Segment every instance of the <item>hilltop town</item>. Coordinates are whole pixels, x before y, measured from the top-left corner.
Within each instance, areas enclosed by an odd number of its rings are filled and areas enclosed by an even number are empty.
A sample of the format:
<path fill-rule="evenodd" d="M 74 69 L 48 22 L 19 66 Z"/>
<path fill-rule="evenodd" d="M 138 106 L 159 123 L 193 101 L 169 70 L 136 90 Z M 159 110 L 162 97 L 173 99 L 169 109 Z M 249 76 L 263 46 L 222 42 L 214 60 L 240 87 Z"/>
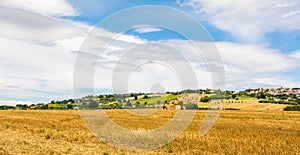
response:
<path fill-rule="evenodd" d="M 260 93 L 264 93 L 272 95 L 293 95 L 300 96 L 300 88 L 284 88 L 280 87 L 282 88 L 265 88 L 249 89 L 245 90 L 245 92 L 247 92 L 251 94 Z"/>

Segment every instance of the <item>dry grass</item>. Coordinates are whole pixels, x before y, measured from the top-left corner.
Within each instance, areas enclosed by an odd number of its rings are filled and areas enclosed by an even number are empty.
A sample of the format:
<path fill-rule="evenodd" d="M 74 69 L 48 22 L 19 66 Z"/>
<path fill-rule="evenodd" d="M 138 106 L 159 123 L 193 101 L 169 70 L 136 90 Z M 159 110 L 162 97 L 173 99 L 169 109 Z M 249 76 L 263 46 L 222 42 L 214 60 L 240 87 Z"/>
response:
<path fill-rule="evenodd" d="M 117 149 L 103 143 L 90 133 L 81 120 L 78 111 L 0 111 L 0 154 L 97 154 L 198 154 L 300 154 L 300 112 L 264 111 L 223 111 L 214 127 L 210 131 L 209 133 L 202 137 L 198 137 L 198 130 L 206 111 L 198 111 L 193 122 L 183 134 L 171 143 L 159 149 L 145 152 L 131 152 Z M 120 110 L 108 110 L 107 113 L 117 124 L 132 129 L 152 129 L 160 126 L 169 120 L 173 115 L 175 111 L 159 111 L 153 116 L 147 117 L 140 119 L 125 112 Z"/>
<path fill-rule="evenodd" d="M 224 103 L 223 107 L 226 108 L 239 108 L 237 109 L 252 111 L 252 110 L 259 111 L 283 111 L 283 108 L 287 106 L 288 105 L 281 104 L 263 103 L 258 103 L 258 100 L 239 100 L 247 103 Z M 233 101 L 236 102 L 238 101 Z"/>

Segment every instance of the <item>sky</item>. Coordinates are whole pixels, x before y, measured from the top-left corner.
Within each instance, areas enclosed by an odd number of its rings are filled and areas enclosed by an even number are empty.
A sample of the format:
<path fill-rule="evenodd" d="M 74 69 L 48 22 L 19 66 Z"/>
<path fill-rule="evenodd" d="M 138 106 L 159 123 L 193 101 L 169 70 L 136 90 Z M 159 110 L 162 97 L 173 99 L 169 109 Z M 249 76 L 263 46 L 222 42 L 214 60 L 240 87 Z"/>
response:
<path fill-rule="evenodd" d="M 30 104 L 78 97 L 74 91 L 74 87 L 82 89 L 90 88 L 85 84 L 92 80 L 95 94 L 104 93 L 112 93 L 123 89 L 120 85 L 124 84 L 128 92 L 150 91 L 157 88 L 174 91 L 183 89 L 184 80 L 191 81 L 196 80 L 196 84 L 191 86 L 189 82 L 186 87 L 204 88 L 213 87 L 215 80 L 213 76 L 218 75 L 221 70 L 215 71 L 207 66 L 217 57 L 225 72 L 225 88 L 232 90 L 242 90 L 250 88 L 271 87 L 300 87 L 300 0 L 270 0 L 266 1 L 250 0 L 237 1 L 233 0 L 158 0 L 148 1 L 132 0 L 128 1 L 120 0 L 89 0 L 85 1 L 73 0 L 53 0 L 49 1 L 27 0 L 0 0 L 0 46 L 1 50 L 0 59 L 0 105 Z M 76 65 L 79 56 L 92 66 L 84 65 L 83 71 L 76 74 Z M 148 11 L 146 16 L 143 12 L 148 9 L 137 9 L 145 5 L 149 7 L 162 6 L 167 8 Z M 84 75 L 86 67 L 92 69 L 89 75 Z M 196 51 L 195 46 L 203 48 L 201 55 Z M 155 20 L 158 24 L 148 24 Z M 125 31 L 123 27 L 132 26 Z M 164 24 L 170 27 L 159 27 Z M 110 41 L 109 47 L 105 44 Z M 84 45 L 90 46 L 88 50 Z M 181 32 L 188 34 L 183 36 Z M 188 72 L 183 78 L 184 72 Z"/>

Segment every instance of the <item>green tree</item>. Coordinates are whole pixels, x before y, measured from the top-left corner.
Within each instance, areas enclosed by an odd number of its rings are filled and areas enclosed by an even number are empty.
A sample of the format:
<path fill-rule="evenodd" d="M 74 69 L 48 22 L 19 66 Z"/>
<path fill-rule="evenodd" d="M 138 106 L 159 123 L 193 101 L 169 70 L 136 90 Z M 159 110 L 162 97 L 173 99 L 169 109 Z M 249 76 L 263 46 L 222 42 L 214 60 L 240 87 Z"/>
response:
<path fill-rule="evenodd" d="M 132 107 L 131 101 L 129 100 L 127 100 L 126 107 Z"/>
<path fill-rule="evenodd" d="M 97 101 L 90 99 L 89 102 L 89 108 L 92 109 L 98 109 L 99 104 L 98 103 Z"/>
<path fill-rule="evenodd" d="M 210 97 L 206 96 L 205 96 L 201 98 L 200 101 L 201 102 L 209 102 L 210 101 Z"/>
<path fill-rule="evenodd" d="M 18 107 L 20 110 L 24 110 L 28 108 L 28 105 L 26 104 L 17 104 L 16 107 Z"/>
<path fill-rule="evenodd" d="M 140 102 L 136 102 L 135 107 L 139 109 L 140 107 Z"/>
<path fill-rule="evenodd" d="M 211 92 L 209 88 L 208 87 L 205 91 L 205 94 L 210 94 Z"/>
<path fill-rule="evenodd" d="M 146 95 L 144 95 L 143 99 L 145 99 L 150 98 Z"/>
<path fill-rule="evenodd" d="M 193 110 L 197 109 L 198 109 L 198 108 L 197 104 L 196 104 L 189 103 L 185 105 L 186 109 L 188 110 L 192 110 L 195 109 Z"/>
<path fill-rule="evenodd" d="M 67 104 L 67 109 L 73 109 L 73 105 L 71 104 Z"/>
<path fill-rule="evenodd" d="M 48 109 L 48 104 L 42 104 L 41 109 L 45 110 Z"/>

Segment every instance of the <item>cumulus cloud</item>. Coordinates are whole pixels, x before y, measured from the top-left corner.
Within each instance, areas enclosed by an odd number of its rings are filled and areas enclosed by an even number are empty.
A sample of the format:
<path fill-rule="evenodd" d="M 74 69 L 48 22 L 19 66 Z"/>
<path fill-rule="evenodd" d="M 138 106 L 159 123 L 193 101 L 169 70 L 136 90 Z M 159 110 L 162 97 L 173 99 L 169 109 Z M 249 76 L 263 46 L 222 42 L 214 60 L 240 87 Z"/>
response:
<path fill-rule="evenodd" d="M 287 71 L 297 66 L 298 62 L 294 59 L 288 55 L 284 54 L 277 50 L 267 48 L 259 45 L 243 44 L 238 44 L 225 42 L 216 43 L 216 44 L 224 60 L 228 65 L 237 66 L 242 68 L 246 70 L 257 72 L 282 72 Z"/>
<path fill-rule="evenodd" d="M 297 86 L 298 83 L 288 76 L 284 76 L 280 73 L 287 73 L 300 66 L 299 61 L 293 57 L 276 50 L 270 49 L 261 45 L 249 44 L 241 44 L 225 42 L 209 43 L 211 42 L 193 42 L 200 47 L 202 51 L 199 51 L 187 41 L 181 40 L 170 40 L 166 41 L 154 41 L 143 44 L 129 50 L 124 50 L 123 54 L 110 57 L 109 51 L 104 57 L 106 61 L 99 61 L 97 74 L 101 80 L 96 82 L 100 84 L 106 84 L 104 88 L 111 88 L 112 79 L 110 78 L 116 70 L 115 66 L 119 63 L 123 63 L 123 70 L 128 72 L 132 69 L 135 79 L 130 81 L 132 90 L 138 90 L 139 87 L 149 91 L 151 84 L 156 83 L 164 84 L 165 90 L 171 90 L 178 89 L 181 84 L 173 84 L 179 80 L 171 76 L 173 73 L 165 75 L 166 71 L 159 71 L 155 72 L 156 68 L 162 64 L 153 62 L 156 66 L 151 69 L 146 66 L 133 71 L 134 67 L 141 65 L 140 60 L 145 62 L 155 60 L 163 62 L 172 62 L 173 64 L 183 62 L 187 63 L 191 65 L 197 77 L 198 83 L 198 87 L 203 88 L 212 87 L 212 82 L 211 72 L 218 72 L 218 70 L 211 70 L 208 65 L 212 63 L 207 60 L 214 61 L 218 59 L 208 58 L 214 56 L 211 47 L 215 46 L 217 49 L 222 59 L 218 63 L 224 65 L 226 76 L 226 84 L 227 88 L 236 90 L 259 87 L 279 87 L 284 86 L 288 87 Z M 206 53 L 205 58 L 202 52 Z M 180 57 L 187 58 L 184 60 Z M 171 64 L 168 69 L 172 68 Z M 163 79 L 170 79 L 164 81 Z M 120 62 L 117 60 L 123 60 Z M 126 73 L 124 76 L 128 76 Z"/>
<path fill-rule="evenodd" d="M 50 97 L 52 92 L 59 92 L 67 90 L 72 90 L 72 81 L 73 65 L 75 57 L 68 52 L 67 47 L 52 47 L 48 46 L 38 45 L 28 42 L 20 41 L 4 38 L 0 38 L 2 43 L 1 48 L 2 52 L 1 55 L 6 61 L 0 63 L 0 67 L 2 73 L 0 77 L 6 87 L 9 85 L 14 86 L 14 88 L 1 87 L 2 94 L 1 95 L 2 97 L 19 98 L 30 98 L 41 97 L 45 96 Z M 71 97 L 71 94 L 68 95 Z"/>
<path fill-rule="evenodd" d="M 134 28 L 133 31 L 140 33 L 144 33 L 157 32 L 162 31 L 162 29 L 154 26 L 148 25 L 137 25 L 132 28 Z"/>
<path fill-rule="evenodd" d="M 54 43 L 54 41 L 79 36 L 83 36 L 87 31 L 91 27 L 78 22 L 74 22 L 66 20 L 34 13 L 27 11 L 15 9 L 7 8 L 0 8 L 0 19 L 1 17 L 0 25 L 1 27 L 0 32 L 0 36 L 4 37 L 9 38 L 27 41 L 34 42 L 40 44 L 46 44 L 50 45 Z"/>
<path fill-rule="evenodd" d="M 293 82 L 289 78 L 285 77 L 263 77 L 259 78 L 253 78 L 252 80 L 255 84 L 266 87 L 272 87 L 276 86 L 279 87 L 283 86 L 287 87 L 292 88 L 298 85 L 299 83 Z M 265 82 L 268 81 L 268 83 Z M 297 85 L 295 85 L 296 83 Z"/>
<path fill-rule="evenodd" d="M 299 49 L 295 51 L 290 54 L 291 57 L 298 59 L 300 59 L 300 49 Z"/>
<path fill-rule="evenodd" d="M 94 58 L 98 57 L 97 53 L 103 49 L 108 41 L 115 39 L 114 44 L 106 49 L 112 53 L 135 44 L 144 42 L 145 41 L 135 36 L 114 33 L 100 28 L 95 28 L 91 26 L 83 23 L 47 16 L 40 14 L 33 13 L 29 11 L 12 8 L 1 8 L 0 13 L 1 21 L 0 40 L 1 44 L 0 67 L 1 72 L 0 79 L 0 100 L 18 100 L 38 102 L 46 102 L 55 99 L 60 99 L 73 98 L 73 75 L 75 59 L 86 36 L 92 28 L 97 32 L 91 35 L 92 43 L 98 44 L 93 53 L 86 53 Z M 108 87 L 99 87 L 103 89 Z M 13 14 L 14 18 L 10 18 Z"/>
<path fill-rule="evenodd" d="M 264 40 L 264 34 L 277 30 L 284 31 L 288 31 L 299 30 L 300 20 L 300 14 L 299 10 L 300 6 L 300 2 L 297 0 L 270 0 L 266 1 L 252 0 L 235 1 L 221 0 L 177 0 L 177 3 L 181 6 L 186 6 L 194 8 L 195 13 L 201 16 L 201 19 L 205 20 L 209 22 L 218 28 L 225 31 L 230 33 L 237 41 L 244 42 L 257 43 Z"/>
<path fill-rule="evenodd" d="M 63 16 L 75 16 L 79 15 L 79 12 L 66 0 L 53 0 L 49 1 L 31 0 L 0 0 L 0 6 L 2 7 L 15 8 L 29 11 L 34 12 L 40 14 L 52 16 L 62 17 Z"/>
<path fill-rule="evenodd" d="M 26 105 L 37 104 L 29 101 L 23 101 L 9 100 L 5 101 L 7 100 L 3 100 L 1 101 L 0 99 L 0 105 L 3 105 L 14 106 L 18 104 L 28 104 Z"/>
<path fill-rule="evenodd" d="M 0 68 L 2 73 L 0 77 L 1 92 L 1 96 L 10 100 L 17 98 L 21 100 L 31 100 L 39 97 L 38 101 L 49 101 L 53 99 L 63 99 L 72 97 L 74 64 L 77 52 L 73 52 L 80 48 L 83 37 L 75 37 L 71 39 L 57 40 L 55 46 L 48 46 L 17 40 L 5 38 L 0 38 L 2 51 L 1 55 Z M 144 61 L 154 59 L 169 62 L 173 64 L 179 64 L 185 62 L 191 65 L 197 77 L 199 88 L 212 87 L 211 70 L 208 69 L 207 62 L 201 55 L 188 41 L 180 40 L 158 41 L 145 42 L 141 44 L 129 42 L 125 42 L 121 40 L 115 40 L 101 55 L 96 65 L 95 77 L 95 81 L 94 85 L 97 90 L 111 90 L 113 82 L 113 74 L 116 64 L 125 57 L 127 52 L 132 52 L 126 60 L 130 68 L 139 67 L 131 73 L 129 79 L 129 91 L 149 91 L 152 85 L 158 83 L 162 84 L 166 90 L 180 90 L 181 86 L 180 80 L 174 71 L 162 64 L 153 62 L 146 65 L 140 66 L 141 59 Z M 228 89 L 238 89 L 265 86 L 295 86 L 298 84 L 291 79 L 284 76 L 279 76 L 277 72 L 286 72 L 295 68 L 298 64 L 295 58 L 275 50 L 271 50 L 262 46 L 249 44 L 239 44 L 223 42 L 216 43 L 200 42 L 194 42 L 204 49 L 210 52 L 208 47 L 216 46 L 221 56 L 224 63 L 226 75 L 226 85 Z M 88 59 L 94 59 L 98 56 L 88 52 Z M 97 37 L 99 43 L 108 37 Z"/>

